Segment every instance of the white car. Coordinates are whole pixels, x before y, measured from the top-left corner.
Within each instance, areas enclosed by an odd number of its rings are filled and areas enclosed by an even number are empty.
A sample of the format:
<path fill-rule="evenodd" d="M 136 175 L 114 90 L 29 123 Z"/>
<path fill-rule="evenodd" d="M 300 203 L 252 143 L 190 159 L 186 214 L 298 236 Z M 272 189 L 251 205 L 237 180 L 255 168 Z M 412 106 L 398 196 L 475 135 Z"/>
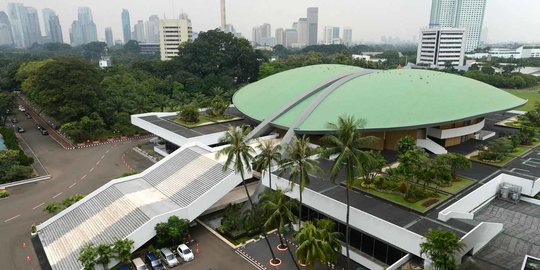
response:
<path fill-rule="evenodd" d="M 22 112 L 25 112 L 26 110 L 23 106 L 19 106 L 19 110 Z"/>
<path fill-rule="evenodd" d="M 192 251 L 187 245 L 183 244 L 182 244 L 177 247 L 177 252 L 178 254 L 185 262 L 190 261 L 194 259 L 194 255 Z"/>
<path fill-rule="evenodd" d="M 160 249 L 160 255 L 163 262 L 170 268 L 175 266 L 179 264 L 179 262 L 176 258 L 176 257 L 171 251 L 169 248 L 164 248 Z"/>

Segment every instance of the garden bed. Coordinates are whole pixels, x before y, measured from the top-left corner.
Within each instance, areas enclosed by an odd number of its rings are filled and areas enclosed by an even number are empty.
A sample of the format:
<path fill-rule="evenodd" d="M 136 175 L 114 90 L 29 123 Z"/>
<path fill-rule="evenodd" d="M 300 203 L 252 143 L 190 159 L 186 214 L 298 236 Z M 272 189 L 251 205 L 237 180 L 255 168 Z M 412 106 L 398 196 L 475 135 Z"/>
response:
<path fill-rule="evenodd" d="M 540 141 L 536 141 L 529 145 L 520 145 L 513 150 L 512 153 L 502 160 L 498 161 L 480 160 L 477 155 L 473 156 L 470 157 L 470 159 L 475 161 L 481 163 L 498 167 L 503 167 L 522 155 L 529 150 L 539 145 L 540 145 Z"/>
<path fill-rule="evenodd" d="M 220 117 L 214 117 L 206 114 L 202 114 L 200 115 L 199 116 L 199 120 L 196 122 L 187 122 L 178 117 L 176 118 L 172 118 L 171 121 L 172 121 L 186 127 L 190 128 L 208 125 L 218 123 L 224 123 L 239 120 L 243 119 L 242 118 L 234 115 L 226 114 Z"/>
<path fill-rule="evenodd" d="M 441 186 L 443 187 L 439 187 L 439 189 L 449 193 L 456 194 L 475 183 L 475 181 L 459 176 L 457 179 L 451 182 L 452 184 L 451 186 L 447 187 Z"/>

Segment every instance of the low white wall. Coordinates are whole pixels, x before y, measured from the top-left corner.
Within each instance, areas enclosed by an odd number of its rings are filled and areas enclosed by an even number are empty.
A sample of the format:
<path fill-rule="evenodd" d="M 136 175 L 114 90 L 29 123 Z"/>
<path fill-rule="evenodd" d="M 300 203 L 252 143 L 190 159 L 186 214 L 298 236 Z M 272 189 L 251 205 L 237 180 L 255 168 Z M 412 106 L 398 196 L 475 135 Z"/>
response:
<path fill-rule="evenodd" d="M 420 244 L 423 240 L 422 236 L 384 220 L 352 207 L 350 208 L 350 223 L 352 227 L 367 233 L 377 238 L 415 255 L 420 256 Z M 324 195 L 306 188 L 303 193 L 303 203 L 341 222 L 345 222 L 346 208 L 346 204 L 340 202 Z M 287 196 L 298 199 L 299 197 L 299 189 L 296 183 L 291 191 L 290 185 L 288 180 L 273 174 L 272 177 L 273 185 L 288 191 Z M 268 187 L 268 176 L 261 179 L 264 185 Z"/>
<path fill-rule="evenodd" d="M 459 257 L 463 256 L 467 252 L 472 249 L 472 254 L 474 255 L 479 251 L 490 241 L 503 230 L 503 223 L 482 222 L 474 228 L 468 233 L 461 238 L 461 239 L 465 244 L 467 248 L 466 248 L 460 253 Z"/>
<path fill-rule="evenodd" d="M 430 136 L 442 139 L 457 137 L 472 134 L 479 131 L 484 127 L 485 123 L 485 119 L 484 118 L 481 122 L 474 124 L 457 128 L 445 129 L 442 130 L 437 128 L 429 128 L 426 133 Z"/>
<path fill-rule="evenodd" d="M 504 182 L 520 186 L 522 187 L 521 194 L 533 197 L 540 192 L 540 178 L 534 181 L 527 179 L 522 178 L 517 176 L 504 174 L 503 181 Z"/>
<path fill-rule="evenodd" d="M 407 254 L 399 260 L 387 268 L 385 269 L 390 270 L 396 270 L 398 269 L 406 263 L 411 259 L 414 257 L 410 254 Z"/>

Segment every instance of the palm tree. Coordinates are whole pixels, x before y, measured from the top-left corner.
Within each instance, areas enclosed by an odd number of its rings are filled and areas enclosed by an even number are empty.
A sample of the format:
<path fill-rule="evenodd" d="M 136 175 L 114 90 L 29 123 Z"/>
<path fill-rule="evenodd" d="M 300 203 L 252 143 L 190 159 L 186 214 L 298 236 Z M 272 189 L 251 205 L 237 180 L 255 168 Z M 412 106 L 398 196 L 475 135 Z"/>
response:
<path fill-rule="evenodd" d="M 134 241 L 133 241 L 129 239 L 125 239 L 123 240 L 118 240 L 114 243 L 113 248 L 113 249 L 116 254 L 116 258 L 122 263 L 129 264 L 131 259 L 131 250 L 133 247 Z"/>
<path fill-rule="evenodd" d="M 337 263 L 337 253 L 341 253 L 342 247 L 339 239 L 343 235 L 339 232 L 335 232 L 335 222 L 329 219 L 319 219 L 316 223 L 319 230 L 325 251 L 326 256 L 324 260 L 327 263 L 333 263 L 333 264 Z"/>
<path fill-rule="evenodd" d="M 95 262 L 99 264 L 102 264 L 104 269 L 108 269 L 108 265 L 111 260 L 114 256 L 113 255 L 113 250 L 111 245 L 109 244 L 99 244 L 96 248 L 96 253 L 98 257 L 97 258 Z"/>
<path fill-rule="evenodd" d="M 300 227 L 302 215 L 302 200 L 303 202 L 302 194 L 305 187 L 309 185 L 310 181 L 309 173 L 322 173 L 322 169 L 318 165 L 318 161 L 309 158 L 318 153 L 318 150 L 310 147 L 310 139 L 304 136 L 300 139 L 293 137 L 291 144 L 285 146 L 285 151 L 287 158 L 281 160 L 280 165 L 280 176 L 288 170 L 290 174 L 289 180 L 292 188 L 296 182 L 299 186 L 299 199 L 300 203 L 298 219 L 298 226 Z"/>
<path fill-rule="evenodd" d="M 269 175 L 269 187 L 272 188 L 271 167 L 273 162 L 279 163 L 282 157 L 281 152 L 281 145 L 276 145 L 270 140 L 266 140 L 264 141 L 260 141 L 257 147 L 260 152 L 255 158 L 254 161 L 255 168 L 261 172 L 262 176 L 264 176 L 264 172 L 267 171 Z"/>
<path fill-rule="evenodd" d="M 300 244 L 296 251 L 296 255 L 300 263 L 308 265 L 310 269 L 313 269 L 315 263 L 320 261 L 324 261 L 326 255 L 325 252 L 326 251 L 321 239 L 321 233 L 311 221 L 307 221 L 303 223 L 302 227 L 299 231 L 295 236 L 295 240 Z"/>
<path fill-rule="evenodd" d="M 420 249 L 421 255 L 427 254 L 435 267 L 438 269 L 445 270 L 456 269 L 456 265 L 454 257 L 454 254 L 459 252 L 464 249 L 464 244 L 453 232 L 442 229 L 434 230 L 430 228 L 425 236 L 426 240 L 420 244 Z"/>
<path fill-rule="evenodd" d="M 234 172 L 240 174 L 242 181 L 251 209 L 253 209 L 253 202 L 249 193 L 245 180 L 244 171 L 251 172 L 251 168 L 250 165 L 253 160 L 254 149 L 244 140 L 245 136 L 249 133 L 250 129 L 244 126 L 240 126 L 232 127 L 231 125 L 219 142 L 228 144 L 227 146 L 215 153 L 217 159 L 224 155 L 227 157 L 223 167 L 223 171 L 226 171 L 233 166 Z M 277 264 L 279 260 L 275 257 L 274 252 L 263 229 L 264 237 L 272 255 L 272 261 Z"/>
<path fill-rule="evenodd" d="M 274 190 L 270 190 L 261 194 L 261 206 L 267 218 L 264 225 L 267 228 L 275 227 L 280 241 L 280 248 L 287 248 L 288 251 L 292 259 L 295 263 L 296 268 L 299 269 L 299 267 L 296 263 L 296 260 L 290 249 L 284 242 L 282 233 L 284 230 L 286 225 L 291 226 L 296 218 L 292 211 L 293 210 L 297 210 L 299 206 L 296 200 L 293 200 L 287 196 L 286 196 L 284 191 L 280 189 Z"/>
<path fill-rule="evenodd" d="M 97 254 L 96 247 L 91 243 L 85 243 L 79 252 L 79 256 L 78 259 L 81 263 L 83 265 L 83 269 L 86 270 L 94 270 Z"/>
<path fill-rule="evenodd" d="M 335 130 L 335 134 L 326 135 L 322 140 L 329 146 L 323 152 L 323 156 L 329 158 L 331 155 L 338 154 L 331 167 L 331 180 L 335 181 L 341 171 L 345 171 L 345 180 L 347 189 L 346 194 L 346 241 L 347 269 L 350 269 L 350 256 L 349 252 L 350 238 L 350 226 L 349 222 L 350 214 L 350 190 L 352 190 L 355 180 L 362 170 L 363 164 L 370 162 L 371 156 L 368 151 L 361 150 L 376 140 L 372 137 L 363 137 L 359 131 L 365 124 L 365 120 L 356 119 L 352 116 L 344 116 L 338 118 L 337 124 L 329 123 L 328 125 L 330 129 Z"/>
<path fill-rule="evenodd" d="M 154 96 L 153 101 L 155 105 L 159 107 L 161 112 L 163 112 L 165 107 L 169 105 L 170 101 L 170 98 L 167 96 L 162 94 L 158 94 Z"/>

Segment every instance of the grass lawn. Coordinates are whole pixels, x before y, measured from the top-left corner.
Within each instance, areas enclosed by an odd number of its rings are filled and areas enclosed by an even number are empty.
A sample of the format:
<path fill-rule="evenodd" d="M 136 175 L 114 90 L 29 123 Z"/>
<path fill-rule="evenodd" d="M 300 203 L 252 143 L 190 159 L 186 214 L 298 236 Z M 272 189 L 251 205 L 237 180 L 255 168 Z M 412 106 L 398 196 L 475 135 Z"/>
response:
<path fill-rule="evenodd" d="M 440 187 L 439 189 L 450 193 L 455 194 L 459 193 L 460 191 L 473 184 L 475 182 L 471 180 L 463 177 L 456 177 L 458 178 L 454 181 L 452 181 L 452 185 L 448 187 Z"/>
<path fill-rule="evenodd" d="M 213 123 L 217 123 L 226 122 L 237 120 L 242 118 L 232 115 L 226 114 L 221 117 L 213 117 L 209 115 L 205 114 L 200 114 L 199 117 L 199 121 L 194 123 L 184 122 L 181 118 L 177 117 L 172 119 L 173 122 L 178 123 L 184 126 L 189 127 L 196 127 L 205 125 Z"/>
<path fill-rule="evenodd" d="M 505 90 L 521 98 L 529 100 L 528 101 L 528 102 L 524 105 L 518 108 L 516 108 L 516 110 L 527 111 L 534 109 L 535 105 L 536 102 L 540 102 L 540 86 L 536 86 L 530 88 L 518 90 L 511 89 L 507 89 Z"/>
<path fill-rule="evenodd" d="M 430 197 L 414 203 L 411 203 L 405 200 L 402 195 L 390 193 L 380 192 L 372 189 L 362 188 L 358 186 L 354 187 L 379 198 L 395 203 L 422 213 L 425 213 L 429 207 L 433 206 L 447 199 L 449 195 L 439 193 L 439 197 L 435 198 L 435 199 L 439 200 L 428 207 L 424 207 L 422 204 L 427 201 L 434 198 Z"/>
<path fill-rule="evenodd" d="M 210 123 L 211 121 L 200 116 L 198 121 L 193 123 L 189 122 L 186 122 L 180 118 L 176 118 L 170 119 L 174 122 L 182 125 L 188 127 L 195 127 Z"/>

